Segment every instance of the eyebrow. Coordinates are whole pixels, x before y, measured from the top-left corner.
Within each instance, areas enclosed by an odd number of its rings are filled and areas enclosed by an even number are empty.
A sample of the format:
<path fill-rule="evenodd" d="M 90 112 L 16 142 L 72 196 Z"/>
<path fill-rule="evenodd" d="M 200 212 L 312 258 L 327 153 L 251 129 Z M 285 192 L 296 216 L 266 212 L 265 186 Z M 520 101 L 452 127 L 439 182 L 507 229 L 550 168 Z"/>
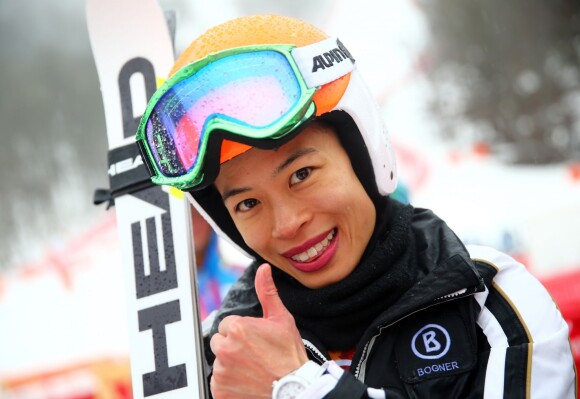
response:
<path fill-rule="evenodd" d="M 307 148 L 303 148 L 299 149 L 293 153 L 273 171 L 273 176 L 275 176 L 281 173 L 281 172 L 295 161 L 301 157 L 306 155 L 318 151 L 314 148 L 310 147 L 305 147 Z"/>
<path fill-rule="evenodd" d="M 294 152 L 287 158 L 277 167 L 273 170 L 273 177 L 279 174 L 290 165 L 301 157 L 311 153 L 317 152 L 317 149 L 310 147 L 302 148 Z M 236 188 L 225 191 L 222 197 L 223 202 L 225 203 L 227 199 L 233 196 L 247 192 L 251 190 L 249 187 L 239 187 L 241 188 Z"/>
<path fill-rule="evenodd" d="M 235 188 L 237 189 L 226 190 L 222 196 L 222 199 L 224 203 L 225 203 L 228 198 L 242 193 L 250 191 L 250 188 Z"/>

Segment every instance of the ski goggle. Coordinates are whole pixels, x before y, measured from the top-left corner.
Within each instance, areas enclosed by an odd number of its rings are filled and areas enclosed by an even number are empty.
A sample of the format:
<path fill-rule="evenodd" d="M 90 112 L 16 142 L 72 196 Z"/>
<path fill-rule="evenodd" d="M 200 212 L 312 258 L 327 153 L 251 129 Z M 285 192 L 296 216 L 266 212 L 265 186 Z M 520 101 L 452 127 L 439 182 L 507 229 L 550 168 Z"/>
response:
<path fill-rule="evenodd" d="M 261 148 L 271 148 L 282 144 L 296 128 L 315 115 L 316 109 L 313 98 L 318 86 L 350 72 L 355 66 L 348 52 L 337 39 L 328 39 L 312 45 L 298 48 L 290 45 L 261 45 L 229 49 L 208 56 L 184 67 L 166 81 L 150 100 L 140 123 L 136 137 L 142 156 L 154 183 L 173 186 L 183 190 L 195 187 L 200 188 L 210 185 L 218 173 L 221 143 L 224 139 Z"/>

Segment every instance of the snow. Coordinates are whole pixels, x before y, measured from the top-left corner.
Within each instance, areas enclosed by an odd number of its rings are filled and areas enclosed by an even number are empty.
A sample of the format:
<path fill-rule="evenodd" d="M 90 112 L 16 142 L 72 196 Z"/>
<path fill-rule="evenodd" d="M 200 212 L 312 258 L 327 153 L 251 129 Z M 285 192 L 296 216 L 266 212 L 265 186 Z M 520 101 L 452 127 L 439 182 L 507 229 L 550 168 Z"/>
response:
<path fill-rule="evenodd" d="M 42 261 L 23 266 L 3 276 L 0 282 L 0 318 L 2 322 L 0 333 L 0 380 L 84 363 L 96 359 L 125 357 L 127 353 L 128 337 L 123 279 L 114 213 L 110 212 L 106 217 L 80 237 L 67 242 L 60 250 L 49 250 Z"/>

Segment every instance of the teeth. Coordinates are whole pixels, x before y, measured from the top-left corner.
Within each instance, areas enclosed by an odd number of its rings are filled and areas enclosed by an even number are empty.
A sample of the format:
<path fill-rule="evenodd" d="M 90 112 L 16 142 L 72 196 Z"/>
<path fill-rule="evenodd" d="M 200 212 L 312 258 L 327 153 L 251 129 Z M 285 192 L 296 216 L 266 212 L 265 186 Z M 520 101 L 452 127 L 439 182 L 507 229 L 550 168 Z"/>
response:
<path fill-rule="evenodd" d="M 323 240 L 312 247 L 303 252 L 292 257 L 292 259 L 296 261 L 305 262 L 319 254 L 322 250 L 328 246 L 330 241 L 334 238 L 334 228 Z"/>

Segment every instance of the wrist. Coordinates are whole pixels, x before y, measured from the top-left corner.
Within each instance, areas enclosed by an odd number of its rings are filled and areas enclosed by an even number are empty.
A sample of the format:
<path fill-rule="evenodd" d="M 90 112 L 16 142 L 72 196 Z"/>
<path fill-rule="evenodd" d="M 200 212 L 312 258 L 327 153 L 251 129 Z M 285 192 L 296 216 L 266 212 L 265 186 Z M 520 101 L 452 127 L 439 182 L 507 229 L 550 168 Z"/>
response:
<path fill-rule="evenodd" d="M 272 399 L 292 399 L 296 398 L 310 386 L 315 381 L 326 372 L 326 368 L 312 361 L 308 361 L 299 368 L 276 381 L 273 382 Z"/>
<path fill-rule="evenodd" d="M 313 398 L 321 398 L 327 395 L 336 385 L 339 379 L 343 376 L 344 370 L 333 361 L 327 361 L 322 366 L 310 360 L 298 369 L 277 381 L 273 382 L 273 399 L 291 399 L 298 398 L 302 399 Z"/>

